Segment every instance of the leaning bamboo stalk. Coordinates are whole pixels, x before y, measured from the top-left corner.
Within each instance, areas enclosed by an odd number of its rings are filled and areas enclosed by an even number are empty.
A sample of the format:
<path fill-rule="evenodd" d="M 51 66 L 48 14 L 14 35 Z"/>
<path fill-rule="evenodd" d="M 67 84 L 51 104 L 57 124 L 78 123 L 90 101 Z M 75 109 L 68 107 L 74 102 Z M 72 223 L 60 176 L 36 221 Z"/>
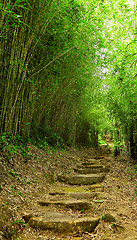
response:
<path fill-rule="evenodd" d="M 44 70 L 51 64 L 55 61 L 60 58 L 64 55 L 66 54 L 74 48 L 77 46 L 74 46 L 70 48 L 65 51 L 61 54 L 60 54 L 56 57 L 54 58 L 47 64 L 39 70 L 29 77 L 29 79 L 30 79 L 36 75 Z"/>

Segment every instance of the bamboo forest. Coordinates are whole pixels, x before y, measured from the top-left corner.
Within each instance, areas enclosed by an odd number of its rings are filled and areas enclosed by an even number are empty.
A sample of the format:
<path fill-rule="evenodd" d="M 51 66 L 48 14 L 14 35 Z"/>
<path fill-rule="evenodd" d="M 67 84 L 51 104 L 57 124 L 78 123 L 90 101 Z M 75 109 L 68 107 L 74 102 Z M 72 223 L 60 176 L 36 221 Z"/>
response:
<path fill-rule="evenodd" d="M 137 184 L 137 52 L 137 12 L 135 0 L 0 0 L 0 209 L 0 240 L 50 240 L 54 239 L 75 240 L 108 240 L 112 239 L 135 240 L 137 236 L 137 214 L 136 210 Z"/>

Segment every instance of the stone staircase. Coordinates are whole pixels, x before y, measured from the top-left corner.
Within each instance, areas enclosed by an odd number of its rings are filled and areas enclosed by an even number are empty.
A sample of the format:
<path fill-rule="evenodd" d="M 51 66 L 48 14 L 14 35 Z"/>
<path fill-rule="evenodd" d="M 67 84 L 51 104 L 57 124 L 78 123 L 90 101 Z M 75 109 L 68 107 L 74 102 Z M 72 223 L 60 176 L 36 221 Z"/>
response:
<path fill-rule="evenodd" d="M 28 216 L 24 216 L 24 218 L 32 228 L 39 228 L 45 230 L 49 230 L 54 231 L 60 233 L 72 233 L 81 231 L 82 233 L 87 232 L 92 232 L 95 228 L 99 222 L 101 218 L 101 216 L 96 217 L 92 217 L 91 215 L 93 207 L 92 199 L 100 195 L 103 191 L 103 187 L 101 183 L 104 179 L 109 169 L 107 165 L 107 159 L 101 157 L 97 159 L 91 159 L 83 160 L 74 170 L 71 174 L 58 174 L 58 181 L 61 182 L 59 190 L 57 189 L 48 193 L 48 197 L 37 202 L 41 209 L 41 216 L 35 216 L 32 215 Z M 83 212 L 88 210 L 87 214 L 80 217 L 72 216 L 69 213 L 70 208 L 71 210 Z M 63 213 L 58 211 L 59 208 L 62 209 Z M 48 210 L 50 206 L 50 211 Z"/>

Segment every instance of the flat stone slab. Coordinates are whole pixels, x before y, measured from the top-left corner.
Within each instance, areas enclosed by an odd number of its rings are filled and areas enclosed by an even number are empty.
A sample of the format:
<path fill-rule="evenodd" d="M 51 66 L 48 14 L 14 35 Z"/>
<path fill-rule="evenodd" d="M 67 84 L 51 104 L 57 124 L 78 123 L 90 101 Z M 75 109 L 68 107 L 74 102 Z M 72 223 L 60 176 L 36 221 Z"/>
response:
<path fill-rule="evenodd" d="M 74 169 L 75 171 L 75 172 L 83 174 L 87 174 L 98 173 L 102 173 L 110 171 L 108 170 L 109 169 L 104 166 L 98 165 L 100 166 L 94 165 L 92 166 L 85 166 L 85 168 Z"/>
<path fill-rule="evenodd" d="M 79 230 L 80 228 L 81 232 L 93 232 L 93 231 L 96 227 L 98 224 L 100 220 L 100 217 L 93 218 L 91 217 L 85 217 L 81 218 L 78 218 L 78 219 L 74 221 L 74 229 L 77 233 L 78 228 Z"/>
<path fill-rule="evenodd" d="M 76 199 L 91 199 L 98 196 L 98 193 L 84 192 L 72 192 L 68 193 L 69 196 Z"/>
<path fill-rule="evenodd" d="M 100 188 L 96 189 L 93 189 L 92 192 L 97 193 L 100 195 L 103 191 L 104 193 L 104 188 Z"/>
<path fill-rule="evenodd" d="M 105 156 L 103 155 L 99 155 L 94 157 L 96 159 L 105 159 Z"/>
<path fill-rule="evenodd" d="M 69 233 L 82 231 L 80 232 L 92 232 L 98 224 L 100 220 L 100 217 L 95 218 L 87 217 L 86 217 L 75 219 L 65 214 L 58 213 L 52 212 L 46 212 L 44 216 L 38 217 L 34 217 L 30 218 L 29 223 L 30 226 L 36 229 L 39 228 L 45 230 L 53 230 L 57 232 L 62 233 L 66 232 Z"/>
<path fill-rule="evenodd" d="M 91 167 L 95 165 L 100 165 L 101 163 L 100 162 L 96 163 L 98 162 L 94 163 L 86 162 L 84 163 L 83 164 L 82 162 L 81 167 Z"/>
<path fill-rule="evenodd" d="M 105 167 L 106 166 L 99 164 L 101 165 L 97 164 L 99 165 L 91 165 L 92 168 L 99 169 L 97 168 L 101 169 L 104 169 Z M 89 164 L 87 167 L 88 168 L 90 168 Z"/>
<path fill-rule="evenodd" d="M 65 198 L 68 197 L 76 199 L 91 199 L 98 196 L 99 194 L 96 192 L 69 192 L 65 194 L 64 192 L 50 192 L 49 195 L 57 197 L 57 195 L 64 196 Z"/>
<path fill-rule="evenodd" d="M 91 202 L 86 199 L 79 200 L 73 199 L 75 200 L 69 200 L 53 201 L 54 200 L 50 201 L 45 200 L 41 201 L 38 201 L 39 204 L 43 206 L 55 205 L 59 206 L 63 206 L 65 208 L 70 208 L 75 210 L 79 210 L 83 209 L 84 210 L 91 209 L 92 205 Z"/>
<path fill-rule="evenodd" d="M 103 165 L 98 165 L 100 164 L 97 165 L 93 164 L 95 165 L 91 164 L 86 164 L 88 165 L 77 165 L 76 169 L 75 167 L 74 170 L 84 168 L 88 168 L 99 169 L 97 168 L 102 169 L 106 167 Z"/>
<path fill-rule="evenodd" d="M 103 186 L 100 184 L 94 184 L 88 187 L 88 189 L 92 191 L 95 191 L 100 192 L 104 191 L 104 186 Z"/>
<path fill-rule="evenodd" d="M 87 160 L 83 162 L 82 161 L 82 165 L 96 165 L 99 161 L 94 159 L 91 159 Z"/>
<path fill-rule="evenodd" d="M 71 185 L 90 185 L 96 183 L 102 182 L 104 180 L 105 176 L 105 174 L 100 173 L 98 174 L 81 174 L 66 176 L 68 175 L 61 175 L 63 174 L 58 175 L 58 180 L 60 181 L 69 183 Z"/>
<path fill-rule="evenodd" d="M 97 161 L 96 158 L 89 158 L 84 161 Z"/>

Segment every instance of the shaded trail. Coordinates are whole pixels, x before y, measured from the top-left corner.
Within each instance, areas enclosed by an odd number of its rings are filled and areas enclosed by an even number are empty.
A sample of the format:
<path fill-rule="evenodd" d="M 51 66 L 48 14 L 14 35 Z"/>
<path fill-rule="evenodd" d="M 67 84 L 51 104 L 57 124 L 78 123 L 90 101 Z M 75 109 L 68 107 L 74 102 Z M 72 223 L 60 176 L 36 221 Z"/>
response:
<path fill-rule="evenodd" d="M 67 240 L 85 240 L 89 239 L 96 240 L 114 239 L 125 240 L 133 240 L 137 239 L 137 207 L 136 196 L 132 193 L 135 191 L 136 181 L 136 173 L 132 174 L 133 170 L 133 167 L 130 161 L 121 159 L 114 159 L 105 146 L 97 150 L 93 149 L 82 149 L 80 150 L 70 149 L 66 152 L 55 152 L 45 156 L 43 151 L 43 162 L 37 162 L 32 165 L 32 160 L 27 165 L 29 171 L 26 176 L 32 179 L 32 176 L 29 168 L 36 169 L 39 182 L 32 185 L 25 185 L 25 192 L 30 193 L 30 198 L 28 200 L 28 204 L 21 196 L 21 203 L 16 197 L 11 195 L 10 198 L 11 206 L 16 206 L 16 211 L 20 218 L 24 218 L 26 225 L 22 233 L 20 232 L 18 237 L 12 238 L 15 240 L 58 240 L 62 239 Z M 58 160 L 58 164 L 64 164 L 63 167 L 54 167 L 53 175 L 51 175 L 50 184 L 46 180 L 46 174 L 42 171 L 47 165 L 52 166 L 56 166 Z M 40 151 L 35 149 L 35 153 L 39 157 Z M 24 188 L 24 184 L 20 186 Z M 40 163 L 42 164 L 40 169 Z M 34 153 L 33 146 L 32 149 Z M 24 168 L 22 167 L 20 171 Z"/>
<path fill-rule="evenodd" d="M 31 215 L 26 215 L 24 218 L 28 220 L 28 225 L 39 231 L 39 235 L 41 235 L 35 239 L 47 240 L 45 239 L 67 239 L 78 240 L 95 239 L 95 240 L 102 239 L 127 239 L 131 240 L 137 239 L 137 221 L 136 202 L 133 198 L 133 187 L 130 182 L 126 173 L 122 168 L 126 168 L 126 164 L 127 163 L 115 160 L 104 151 L 104 154 L 89 152 L 88 150 L 88 157 L 79 159 L 78 164 L 70 174 L 62 173 L 58 174 L 58 181 L 52 186 L 50 186 L 50 190 L 45 194 L 44 192 L 36 204 L 36 208 L 37 212 Z M 111 171 L 108 172 L 110 167 Z"/>
<path fill-rule="evenodd" d="M 37 203 L 42 206 L 47 207 L 41 211 L 41 217 L 31 217 L 29 221 L 29 225 L 34 228 L 40 228 L 46 230 L 53 230 L 60 233 L 76 233 L 81 232 L 83 233 L 88 232 L 92 232 L 99 222 L 101 217 L 92 217 L 92 211 L 93 205 L 90 199 L 96 196 L 100 196 L 100 193 L 93 193 L 93 191 L 102 189 L 102 185 L 96 183 L 101 183 L 104 179 L 108 168 L 103 165 L 106 161 L 103 156 L 96 159 L 87 159 L 83 161 L 75 168 L 75 172 L 68 174 L 58 174 L 58 180 L 62 182 L 66 183 L 66 185 L 60 185 L 59 192 L 56 186 L 56 191 L 51 192 L 47 195 L 45 200 L 43 199 Z M 82 211 L 89 210 L 87 213 L 83 214 L 85 216 L 79 217 L 74 216 L 72 217 L 69 213 L 70 209 L 75 210 L 82 212 Z M 64 210 L 64 214 L 58 212 L 58 208 Z M 62 186 L 66 187 L 66 191 L 69 189 L 67 193 L 63 191 Z M 83 191 L 79 191 L 81 190 L 77 187 L 82 185 Z M 48 209 L 49 206 L 53 206 L 53 211 Z"/>

